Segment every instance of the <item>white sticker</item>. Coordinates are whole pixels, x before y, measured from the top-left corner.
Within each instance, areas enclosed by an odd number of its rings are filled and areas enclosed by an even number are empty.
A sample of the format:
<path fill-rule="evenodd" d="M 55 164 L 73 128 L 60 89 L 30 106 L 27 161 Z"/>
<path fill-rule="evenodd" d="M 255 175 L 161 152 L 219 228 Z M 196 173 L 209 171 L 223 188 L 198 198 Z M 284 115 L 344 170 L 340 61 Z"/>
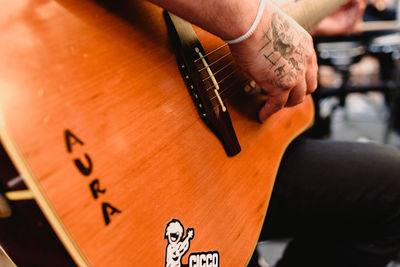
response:
<path fill-rule="evenodd" d="M 186 235 L 182 223 L 176 219 L 171 219 L 167 224 L 165 230 L 164 238 L 167 239 L 167 244 L 165 254 L 165 267 L 219 267 L 219 255 L 218 251 L 212 251 L 192 253 L 189 255 L 187 264 L 182 264 L 182 257 L 188 252 L 190 247 L 190 243 L 193 238 L 195 233 L 193 228 L 187 228 Z"/>

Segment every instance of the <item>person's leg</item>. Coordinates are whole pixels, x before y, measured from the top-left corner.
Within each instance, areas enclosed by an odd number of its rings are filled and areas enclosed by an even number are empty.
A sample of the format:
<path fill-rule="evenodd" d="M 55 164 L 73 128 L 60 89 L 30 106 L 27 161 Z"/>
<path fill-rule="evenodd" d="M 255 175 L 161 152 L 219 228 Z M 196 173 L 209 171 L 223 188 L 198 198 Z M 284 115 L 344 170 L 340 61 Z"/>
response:
<path fill-rule="evenodd" d="M 320 140 L 298 140 L 291 145 L 286 152 L 280 167 L 260 240 L 284 237 L 295 237 L 286 250 L 283 258 L 277 266 L 336 266 L 375 266 L 385 266 L 400 247 L 400 151 L 394 149 L 371 144 L 337 142 Z"/>

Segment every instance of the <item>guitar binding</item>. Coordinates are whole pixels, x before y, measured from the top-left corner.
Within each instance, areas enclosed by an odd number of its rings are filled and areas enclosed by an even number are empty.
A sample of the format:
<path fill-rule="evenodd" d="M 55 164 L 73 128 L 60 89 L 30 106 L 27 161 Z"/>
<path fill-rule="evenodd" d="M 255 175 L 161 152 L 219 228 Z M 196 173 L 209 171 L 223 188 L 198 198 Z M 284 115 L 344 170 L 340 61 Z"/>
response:
<path fill-rule="evenodd" d="M 225 151 L 228 156 L 234 156 L 240 152 L 241 148 L 235 133 L 229 113 L 221 99 L 217 102 L 211 102 L 212 93 L 218 94 L 217 90 L 206 90 L 214 85 L 210 79 L 204 82 L 204 76 L 198 70 L 205 67 L 199 55 L 206 55 L 206 54 L 191 25 L 182 19 L 164 10 L 163 13 L 176 55 L 179 70 L 195 105 L 200 117 L 219 139 L 224 147 Z M 208 62 L 206 57 L 204 57 L 205 62 Z"/>

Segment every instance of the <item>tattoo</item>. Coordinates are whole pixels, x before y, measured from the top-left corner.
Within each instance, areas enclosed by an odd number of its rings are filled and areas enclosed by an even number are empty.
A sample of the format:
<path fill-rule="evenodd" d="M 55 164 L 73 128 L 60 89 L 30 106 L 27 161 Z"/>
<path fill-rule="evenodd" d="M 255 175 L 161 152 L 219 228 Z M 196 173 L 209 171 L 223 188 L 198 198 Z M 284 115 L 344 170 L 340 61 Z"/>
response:
<path fill-rule="evenodd" d="M 287 86 L 297 79 L 298 76 L 305 64 L 305 57 L 304 53 L 305 49 L 301 42 L 307 42 L 307 38 L 302 38 L 295 43 L 295 34 L 297 30 L 291 26 L 290 22 L 281 14 L 278 12 L 272 13 L 271 24 L 268 30 L 264 31 L 263 42 L 259 52 L 263 52 L 262 53 L 267 62 L 273 66 L 277 66 L 279 63 L 279 67 L 275 68 L 274 70 L 276 77 L 274 84 L 281 88 L 287 88 Z M 301 37 L 302 33 L 298 32 Z"/>
<path fill-rule="evenodd" d="M 308 40 L 305 39 L 301 40 L 297 46 L 297 50 L 296 48 L 295 52 L 299 57 L 299 63 L 304 64 L 305 62 L 305 55 L 304 53 L 305 49 L 302 44 L 304 42 L 308 42 L 306 41 Z"/>
<path fill-rule="evenodd" d="M 264 33 L 265 43 L 261 48 L 259 51 L 259 52 L 261 51 L 268 45 L 272 42 L 272 39 L 269 37 L 270 35 L 271 28 L 268 28 L 267 32 Z"/>
<path fill-rule="evenodd" d="M 288 77 L 289 81 L 296 79 L 297 79 L 298 72 L 296 72 L 292 70 L 290 72 L 289 70 Z"/>
<path fill-rule="evenodd" d="M 274 50 L 280 53 L 283 58 L 288 59 L 287 56 L 293 53 L 295 48 L 293 44 L 293 36 L 288 33 L 290 26 L 287 20 L 286 20 L 278 13 L 274 13 L 272 16 L 271 24 L 272 30 L 273 40 L 273 46 Z"/>
<path fill-rule="evenodd" d="M 264 54 L 264 56 L 271 64 L 275 66 L 279 60 L 280 60 L 281 56 L 277 56 L 274 52 L 270 52 L 268 55 Z"/>
<path fill-rule="evenodd" d="M 282 65 L 276 69 L 275 68 L 275 72 L 279 78 L 282 78 L 283 77 L 285 73 L 285 68 L 284 70 L 285 65 Z"/>
<path fill-rule="evenodd" d="M 296 71 L 300 71 L 301 69 L 299 67 L 298 63 L 294 58 L 290 58 L 288 62 L 289 62 L 290 66 L 291 64 L 292 66 Z"/>

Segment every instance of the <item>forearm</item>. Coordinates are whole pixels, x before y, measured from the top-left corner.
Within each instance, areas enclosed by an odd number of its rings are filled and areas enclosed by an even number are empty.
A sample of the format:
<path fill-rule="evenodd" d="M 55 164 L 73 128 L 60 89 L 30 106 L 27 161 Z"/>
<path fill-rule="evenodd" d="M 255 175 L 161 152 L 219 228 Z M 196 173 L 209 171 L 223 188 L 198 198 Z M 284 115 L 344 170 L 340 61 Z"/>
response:
<path fill-rule="evenodd" d="M 255 18 L 260 0 L 200 0 L 196 1 L 182 0 L 148 0 L 204 29 L 226 40 L 234 39 L 245 33 L 251 26 Z M 266 8 L 268 10 L 268 4 Z"/>

